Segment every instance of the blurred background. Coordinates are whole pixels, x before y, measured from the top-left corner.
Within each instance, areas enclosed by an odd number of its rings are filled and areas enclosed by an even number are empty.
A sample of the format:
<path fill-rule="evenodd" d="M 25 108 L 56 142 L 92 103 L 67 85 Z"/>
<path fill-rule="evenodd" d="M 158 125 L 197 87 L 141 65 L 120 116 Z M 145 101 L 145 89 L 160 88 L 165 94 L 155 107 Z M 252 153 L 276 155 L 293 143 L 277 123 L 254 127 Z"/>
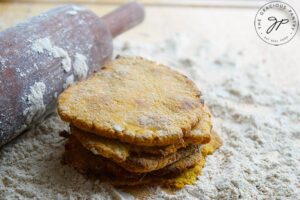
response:
<path fill-rule="evenodd" d="M 163 37 L 169 36 L 175 33 L 186 33 L 200 36 L 199 40 L 206 40 L 216 43 L 221 47 L 236 46 L 243 48 L 244 53 L 248 54 L 247 58 L 262 62 L 265 69 L 269 72 L 270 79 L 275 85 L 284 88 L 300 84 L 299 78 L 300 74 L 299 66 L 297 64 L 297 49 L 300 45 L 299 31 L 293 40 L 287 44 L 275 47 L 264 43 L 257 35 L 254 28 L 254 18 L 259 8 L 269 1 L 246 0 L 242 1 L 238 0 L 212 0 L 140 0 L 139 2 L 145 6 L 146 14 L 146 19 L 141 25 L 121 35 L 117 41 L 129 41 L 149 43 L 160 42 Z M 34 0 L 6 1 L 0 1 L 0 30 L 7 28 L 49 9 L 62 4 L 75 3 L 86 7 L 90 9 L 100 16 L 102 16 L 122 4 L 129 2 L 124 0 L 77 0 L 73 1 L 63 0 L 44 0 L 40 1 Z M 300 13 L 300 5 L 299 1 L 293 0 L 284 2 L 288 3 L 295 9 L 297 13 Z"/>

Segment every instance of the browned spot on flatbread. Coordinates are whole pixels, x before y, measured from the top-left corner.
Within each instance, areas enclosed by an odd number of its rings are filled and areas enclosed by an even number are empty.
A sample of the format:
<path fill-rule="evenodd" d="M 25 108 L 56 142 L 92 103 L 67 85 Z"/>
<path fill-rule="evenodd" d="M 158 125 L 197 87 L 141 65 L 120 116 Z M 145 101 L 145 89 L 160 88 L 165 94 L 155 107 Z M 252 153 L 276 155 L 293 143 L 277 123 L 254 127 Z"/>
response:
<path fill-rule="evenodd" d="M 185 109 L 186 110 L 190 110 L 194 109 L 199 105 L 194 102 L 194 101 L 187 99 L 182 99 L 181 102 L 181 108 Z"/>

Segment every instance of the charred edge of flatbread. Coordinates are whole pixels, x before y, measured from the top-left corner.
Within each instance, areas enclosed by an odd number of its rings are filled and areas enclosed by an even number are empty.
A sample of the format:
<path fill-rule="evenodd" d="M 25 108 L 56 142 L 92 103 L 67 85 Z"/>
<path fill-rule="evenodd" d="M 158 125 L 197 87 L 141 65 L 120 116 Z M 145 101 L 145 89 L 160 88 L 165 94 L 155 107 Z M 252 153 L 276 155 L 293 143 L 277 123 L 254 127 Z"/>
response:
<path fill-rule="evenodd" d="M 194 155 L 190 155 L 172 164 L 165 167 L 165 168 L 147 173 L 134 173 L 127 171 L 113 162 L 103 157 L 98 156 L 94 155 L 90 152 L 81 146 L 79 142 L 73 137 L 71 137 L 69 142 L 65 145 L 66 151 L 64 157 L 64 163 L 69 164 L 74 167 L 77 171 L 86 174 L 101 176 L 104 174 L 104 176 L 108 176 L 113 179 L 126 179 L 134 181 L 137 181 L 146 177 L 159 177 L 163 176 L 172 177 L 177 175 L 186 169 L 191 167 L 196 164 L 197 160 L 201 157 L 201 152 L 199 148 L 197 150 Z"/>
<path fill-rule="evenodd" d="M 106 138 L 92 133 L 81 130 L 74 126 L 70 125 L 71 132 L 87 150 L 98 151 L 98 153 L 107 158 L 113 157 L 116 161 L 123 162 L 127 159 L 126 158 L 132 154 L 139 155 L 144 155 L 146 154 L 160 156 L 166 156 L 170 154 L 174 153 L 180 148 L 186 147 L 188 145 L 184 143 L 178 143 L 166 146 L 151 147 L 147 146 L 138 146 L 126 143 L 121 142 L 115 139 Z M 107 149 L 106 147 L 99 147 L 101 146 L 96 144 L 99 143 L 111 145 L 121 147 L 124 153 L 116 153 L 116 151 L 111 152 L 111 149 Z"/>
<path fill-rule="evenodd" d="M 163 176 L 172 177 L 177 175 L 187 169 L 192 167 L 201 160 L 202 157 L 201 148 L 198 148 L 196 152 L 193 154 L 181 159 L 176 162 L 161 169 L 151 172 L 151 174 L 152 174 L 159 177 L 159 176 Z"/>
<path fill-rule="evenodd" d="M 118 163 L 119 165 L 130 172 L 141 173 L 149 172 L 163 168 L 166 166 L 171 164 L 185 157 L 193 154 L 199 149 L 199 145 L 191 145 L 186 148 L 182 148 L 180 149 L 176 152 L 167 156 L 163 157 L 152 156 L 146 157 L 128 157 L 126 161 L 122 163 Z"/>
<path fill-rule="evenodd" d="M 177 161 L 183 158 L 196 152 L 199 147 L 197 146 L 199 145 L 191 145 L 186 148 L 179 149 L 178 151 L 174 153 L 164 157 L 158 156 L 150 156 L 146 155 L 138 156 L 130 156 L 123 162 L 117 162 L 114 160 L 112 160 L 118 164 L 118 165 L 122 167 L 128 171 L 136 173 L 143 173 L 152 171 L 160 169 Z M 71 139 L 72 137 L 77 138 L 72 135 Z M 100 154 L 96 156 L 100 157 Z M 76 141 L 80 142 L 76 139 Z"/>
<path fill-rule="evenodd" d="M 155 174 L 139 174 L 135 174 L 128 172 L 120 167 L 113 163 L 108 160 L 102 160 L 101 164 L 97 166 L 88 166 L 89 162 L 95 160 L 93 159 L 99 160 L 99 157 L 95 156 L 90 152 L 82 147 L 80 143 L 73 137 L 70 137 L 65 147 L 66 151 L 64 155 L 64 163 L 70 165 L 78 171 L 83 174 L 87 175 L 91 178 L 99 178 L 104 181 L 112 184 L 119 187 L 128 187 L 138 185 L 149 185 L 160 184 L 166 187 L 171 188 L 175 188 L 179 189 L 183 187 L 188 184 L 192 184 L 196 181 L 197 177 L 201 172 L 202 168 L 205 163 L 205 157 L 212 153 L 222 145 L 222 142 L 219 136 L 213 131 L 212 134 L 212 141 L 209 143 L 201 146 L 201 152 L 202 156 L 199 156 L 200 160 L 193 166 L 186 170 L 181 171 L 175 170 L 178 175 L 170 173 L 166 175 L 168 176 L 172 174 L 172 178 L 166 178 L 164 172 L 164 175 L 160 174 L 159 177 L 155 177 Z M 110 163 L 109 166 L 105 164 Z"/>

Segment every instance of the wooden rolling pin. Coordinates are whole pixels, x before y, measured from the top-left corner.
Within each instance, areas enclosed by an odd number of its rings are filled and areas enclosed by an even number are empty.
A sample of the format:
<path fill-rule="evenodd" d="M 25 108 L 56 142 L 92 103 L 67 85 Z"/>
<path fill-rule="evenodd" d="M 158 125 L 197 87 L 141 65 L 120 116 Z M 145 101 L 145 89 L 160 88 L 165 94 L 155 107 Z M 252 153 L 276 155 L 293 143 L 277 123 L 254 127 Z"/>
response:
<path fill-rule="evenodd" d="M 52 111 L 56 102 L 57 97 L 67 86 L 73 82 L 84 78 L 95 71 L 99 70 L 101 65 L 111 58 L 112 52 L 112 38 L 133 27 L 142 22 L 144 18 L 144 10 L 138 3 L 129 3 L 106 15 L 100 18 L 92 12 L 82 7 L 74 5 L 69 5 L 56 8 L 44 13 L 14 27 L 8 29 L 0 33 L 0 147 L 8 142 L 35 124 L 44 116 Z"/>

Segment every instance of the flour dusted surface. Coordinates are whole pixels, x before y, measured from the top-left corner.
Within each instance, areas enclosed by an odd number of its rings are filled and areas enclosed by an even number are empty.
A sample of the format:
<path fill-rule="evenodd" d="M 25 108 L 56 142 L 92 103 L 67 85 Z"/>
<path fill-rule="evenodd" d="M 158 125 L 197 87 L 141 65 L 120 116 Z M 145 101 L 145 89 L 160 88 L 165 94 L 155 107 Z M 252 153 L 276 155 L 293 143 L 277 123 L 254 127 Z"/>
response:
<path fill-rule="evenodd" d="M 297 199 L 300 195 L 300 150 L 300 87 L 286 89 L 275 86 L 269 81 L 267 72 L 262 62 L 253 58 L 249 58 L 243 49 L 237 48 L 236 44 L 226 47 L 204 40 L 199 40 L 200 36 L 180 34 L 168 37 L 158 44 L 145 44 L 116 42 L 116 54 L 127 55 L 140 55 L 174 67 L 192 78 L 202 90 L 204 100 L 213 113 L 215 128 L 223 140 L 223 146 L 211 156 L 208 156 L 203 172 L 196 184 L 170 194 L 159 187 L 151 187 L 147 188 L 148 194 L 144 196 L 149 199 Z M 62 166 L 60 162 L 63 151 L 64 140 L 58 136 L 59 131 L 68 130 L 68 126 L 64 123 L 54 114 L 48 118 L 40 125 L 17 139 L 0 150 L 0 199 L 14 199 L 18 197 L 26 199 L 68 199 L 72 198 L 103 199 L 132 199 L 132 196 L 99 181 L 87 180 L 81 175 L 67 166 Z M 141 124 L 149 121 L 141 119 Z"/>

